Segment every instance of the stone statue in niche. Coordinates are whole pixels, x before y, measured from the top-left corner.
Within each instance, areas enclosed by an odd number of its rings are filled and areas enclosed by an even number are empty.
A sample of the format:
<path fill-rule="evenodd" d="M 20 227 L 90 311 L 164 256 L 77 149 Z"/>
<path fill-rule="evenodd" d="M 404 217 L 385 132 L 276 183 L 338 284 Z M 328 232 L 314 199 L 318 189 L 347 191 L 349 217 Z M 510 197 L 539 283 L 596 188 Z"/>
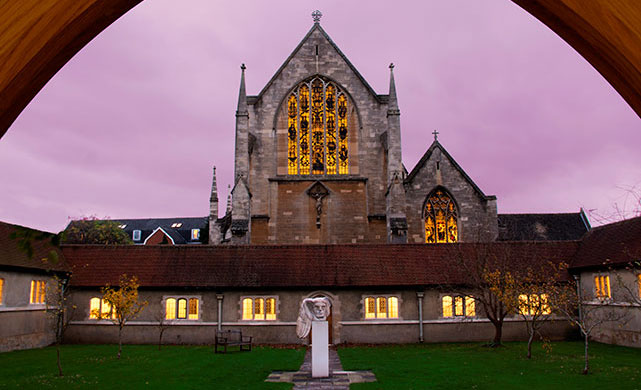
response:
<path fill-rule="evenodd" d="M 317 214 L 316 217 L 316 227 L 319 228 L 322 226 L 320 221 L 322 212 L 322 202 L 323 198 L 330 194 L 329 193 L 328 189 L 321 183 L 317 181 L 314 185 L 307 190 L 307 195 L 315 200 L 315 206 Z"/>
<path fill-rule="evenodd" d="M 320 297 L 318 298 L 307 298 L 302 301 L 299 312 L 296 329 L 297 335 L 300 339 L 307 337 L 312 327 L 312 321 L 325 321 L 330 313 L 331 303 L 327 297 Z"/>

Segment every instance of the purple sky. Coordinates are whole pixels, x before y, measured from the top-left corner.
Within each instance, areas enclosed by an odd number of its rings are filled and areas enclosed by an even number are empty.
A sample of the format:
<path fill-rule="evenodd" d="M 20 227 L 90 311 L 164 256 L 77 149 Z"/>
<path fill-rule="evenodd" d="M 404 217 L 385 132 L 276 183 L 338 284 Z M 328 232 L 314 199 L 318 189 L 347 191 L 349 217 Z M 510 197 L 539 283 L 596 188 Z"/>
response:
<path fill-rule="evenodd" d="M 402 119 L 403 161 L 410 171 L 431 143 L 433 129 L 440 130 L 439 140 L 486 194 L 497 194 L 499 212 L 575 212 L 581 207 L 607 212 L 623 198 L 621 187 L 641 184 L 641 121 L 611 86 L 577 53 L 540 22 L 508 0 L 386 1 L 209 1 L 147 0 L 117 21 L 76 55 L 40 92 L 0 141 L 0 220 L 53 231 L 62 230 L 70 217 L 89 215 L 116 218 L 207 216 L 212 164 L 218 167 L 219 193 L 224 200 L 232 178 L 235 109 L 241 62 L 247 63 L 247 94 L 257 94 L 313 24 L 309 13 L 318 7 L 323 13 L 322 26 L 378 93 L 388 93 L 388 63 L 394 62 Z"/>

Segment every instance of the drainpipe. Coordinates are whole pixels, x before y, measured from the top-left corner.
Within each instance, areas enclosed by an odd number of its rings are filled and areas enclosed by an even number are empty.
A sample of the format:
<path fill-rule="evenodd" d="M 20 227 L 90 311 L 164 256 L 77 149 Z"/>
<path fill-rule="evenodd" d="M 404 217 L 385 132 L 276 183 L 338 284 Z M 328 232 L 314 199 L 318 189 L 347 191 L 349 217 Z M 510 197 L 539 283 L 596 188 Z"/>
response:
<path fill-rule="evenodd" d="M 422 292 L 416 292 L 418 304 L 419 320 L 419 342 L 423 342 L 424 341 L 423 328 L 423 301 L 424 293 Z"/>
<path fill-rule="evenodd" d="M 578 316 L 579 322 L 582 322 L 583 318 L 582 317 L 582 298 L 580 282 L 580 275 L 572 275 L 575 280 L 577 292 L 578 302 Z"/>
<path fill-rule="evenodd" d="M 223 298 L 223 294 L 217 294 L 216 296 L 218 304 L 217 328 L 219 332 L 220 331 L 222 330 L 222 316 L 223 312 L 222 310 Z"/>

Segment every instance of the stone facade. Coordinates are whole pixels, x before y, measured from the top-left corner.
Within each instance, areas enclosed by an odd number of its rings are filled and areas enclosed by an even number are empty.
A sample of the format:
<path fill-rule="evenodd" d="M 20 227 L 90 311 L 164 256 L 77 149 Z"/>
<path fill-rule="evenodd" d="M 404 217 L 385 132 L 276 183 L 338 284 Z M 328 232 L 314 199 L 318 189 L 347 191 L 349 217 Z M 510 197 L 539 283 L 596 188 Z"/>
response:
<path fill-rule="evenodd" d="M 392 65 L 390 65 L 390 86 L 388 95 L 376 94 L 318 23 L 316 23 L 272 78 L 257 96 L 246 96 L 245 67 L 243 63 L 236 121 L 235 171 L 231 217 L 231 244 L 346 243 L 385 243 L 426 242 L 422 220 L 425 198 L 438 185 L 447 189 L 459 207 L 460 241 L 489 241 L 497 238 L 496 198 L 484 195 L 437 141 L 407 181 L 402 162 L 400 116 Z M 347 97 L 347 113 L 349 174 L 288 174 L 288 98 L 301 83 L 316 79 L 335 85 Z M 210 228 L 210 245 L 227 242 L 223 237 L 217 213 L 211 211 Z M 318 182 L 329 191 L 318 203 L 309 193 L 309 189 Z M 218 199 L 214 186 L 211 198 L 211 210 L 217 209 Z M 444 156 L 437 178 L 434 171 L 434 161 Z"/>
<path fill-rule="evenodd" d="M 0 304 L 0 352 L 22 349 L 45 347 L 55 341 L 55 334 L 45 310 L 45 304 L 30 304 L 30 296 L 31 280 L 51 281 L 51 277 L 45 274 L 26 271 L 6 271 L 0 270 L 0 279 L 2 279 L 2 300 Z"/>
<path fill-rule="evenodd" d="M 444 318 L 441 303 L 443 292 L 435 289 L 422 290 L 396 289 L 326 289 L 322 290 L 257 290 L 216 292 L 212 291 L 192 291 L 187 294 L 180 290 L 150 291 L 141 290 L 140 298 L 149 302 L 147 308 L 125 328 L 123 335 L 125 343 L 158 343 L 158 321 L 164 314 L 164 302 L 167 297 L 197 297 L 200 303 L 198 320 L 174 320 L 163 336 L 163 342 L 169 344 L 213 344 L 215 331 L 219 327 L 218 300 L 221 297 L 222 317 L 221 329 L 241 329 L 244 335 L 252 336 L 257 344 L 308 344 L 308 340 L 298 340 L 295 330 L 300 303 L 307 297 L 327 296 L 333 304 L 330 320 L 330 343 L 393 343 L 487 341 L 494 335 L 494 328 L 479 310 L 476 316 L 464 318 Z M 117 343 L 117 328 L 108 321 L 89 319 L 89 302 L 92 297 L 100 297 L 99 290 L 76 290 L 73 295 L 73 303 L 77 308 L 64 340 L 70 343 Z M 242 321 L 242 299 L 246 297 L 276 297 L 276 321 Z M 370 296 L 398 297 L 399 313 L 398 318 L 388 319 L 365 319 L 364 299 Z M 504 340 L 522 340 L 527 338 L 526 328 L 518 316 L 507 317 L 503 330 Z M 573 331 L 568 322 L 560 317 L 549 322 L 543 329 L 543 334 L 550 339 L 564 339 Z M 422 291 L 423 331 L 421 340 L 418 306 L 419 295 Z"/>

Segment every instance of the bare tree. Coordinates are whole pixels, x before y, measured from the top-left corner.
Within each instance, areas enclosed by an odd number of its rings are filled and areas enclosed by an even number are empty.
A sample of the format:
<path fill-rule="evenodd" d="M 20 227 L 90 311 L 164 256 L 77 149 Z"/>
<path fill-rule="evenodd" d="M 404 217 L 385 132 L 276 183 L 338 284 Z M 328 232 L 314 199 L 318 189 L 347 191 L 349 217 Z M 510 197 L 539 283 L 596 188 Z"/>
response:
<path fill-rule="evenodd" d="M 641 184 L 629 186 L 620 186 L 616 187 L 621 191 L 621 194 L 613 203 L 610 211 L 600 211 L 597 209 L 591 209 L 587 210 L 588 214 L 593 221 L 600 225 L 614 222 L 635 217 L 641 216 Z"/>
<path fill-rule="evenodd" d="M 583 374 L 589 374 L 589 340 L 594 330 L 598 329 L 602 325 L 609 322 L 617 322 L 624 325 L 629 319 L 629 312 L 623 308 L 619 310 L 613 310 L 609 307 L 607 299 L 599 299 L 592 301 L 587 301 L 585 298 L 588 294 L 581 288 L 577 278 L 568 283 L 556 285 L 550 294 L 550 304 L 553 309 L 561 313 L 574 325 L 578 327 L 584 340 L 584 365 Z"/>
<path fill-rule="evenodd" d="M 69 295 L 68 283 L 69 277 L 61 277 L 55 274 L 46 286 L 46 312 L 50 320 L 51 329 L 55 336 L 55 342 L 57 358 L 58 375 L 62 378 L 63 372 L 61 362 L 60 346 L 72 315 L 75 306 L 68 306 L 67 302 Z"/>
<path fill-rule="evenodd" d="M 163 335 L 166 330 L 171 326 L 169 322 L 167 320 L 164 312 L 161 309 L 161 311 L 157 313 L 154 317 L 157 322 L 156 326 L 158 330 L 159 334 L 158 345 L 158 350 L 161 350 Z M 162 300 L 161 298 L 161 302 L 162 304 Z"/>
<path fill-rule="evenodd" d="M 499 273 L 498 270 L 488 276 L 488 282 L 492 291 L 504 304 L 510 312 L 518 314 L 525 324 L 528 333 L 527 356 L 529 360 L 532 355 L 532 343 L 536 335 L 542 338 L 540 331 L 543 326 L 551 317 L 552 312 L 549 302 L 549 296 L 556 288 L 565 265 L 558 266 L 552 263 L 538 266 L 530 266 L 523 272 L 508 271 L 504 278 L 506 287 L 501 287 L 500 278 L 493 276 Z"/>
<path fill-rule="evenodd" d="M 458 276 L 459 283 L 445 285 L 441 288 L 461 294 L 470 295 L 471 290 L 475 302 L 482 307 L 483 311 L 494 327 L 495 333 L 493 340 L 488 345 L 492 347 L 496 347 L 501 345 L 503 325 L 505 317 L 511 312 L 509 303 L 500 298 L 506 296 L 513 290 L 513 277 L 510 272 L 512 265 L 508 254 L 502 248 L 496 248 L 487 243 L 453 245 L 449 253 L 452 260 L 449 264 L 448 274 Z"/>

